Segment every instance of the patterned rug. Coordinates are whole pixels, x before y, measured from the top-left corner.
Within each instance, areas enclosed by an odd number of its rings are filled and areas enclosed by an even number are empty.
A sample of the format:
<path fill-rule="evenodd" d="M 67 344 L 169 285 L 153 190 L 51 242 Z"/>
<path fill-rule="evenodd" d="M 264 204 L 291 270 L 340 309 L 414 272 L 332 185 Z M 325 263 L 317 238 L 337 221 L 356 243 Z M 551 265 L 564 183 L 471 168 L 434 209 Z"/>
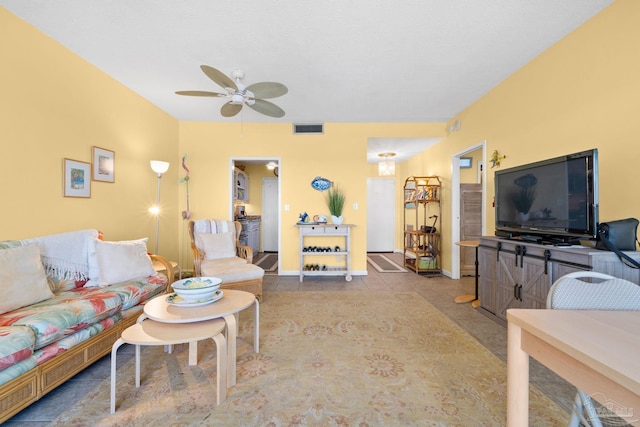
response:
<path fill-rule="evenodd" d="M 278 253 L 264 253 L 258 260 L 253 263 L 265 270 L 265 274 L 277 274 L 278 264 Z"/>
<path fill-rule="evenodd" d="M 142 347 L 142 383 L 139 389 L 134 388 L 134 359 L 127 360 L 118 370 L 117 413 L 109 415 L 109 378 L 104 381 L 50 425 L 61 426 L 150 426 L 266 426 L 435 426 L 504 425 L 506 418 L 506 365 L 415 292 L 310 292 L 269 292 L 261 308 L 261 345 L 259 354 L 252 352 L 253 309 L 241 312 L 237 384 L 228 390 L 227 399 L 219 406 L 215 406 L 215 347 L 210 340 L 199 343 L 199 365 L 189 367 L 187 345 L 176 346 L 172 354 L 163 353 L 162 347 Z M 569 415 L 532 385 L 530 401 L 530 426 L 566 425 Z"/>
<path fill-rule="evenodd" d="M 388 257 L 382 254 L 376 254 L 371 253 L 367 254 L 367 262 L 372 265 L 378 272 L 387 273 L 391 273 L 408 272 L 405 268 L 395 262 Z"/>

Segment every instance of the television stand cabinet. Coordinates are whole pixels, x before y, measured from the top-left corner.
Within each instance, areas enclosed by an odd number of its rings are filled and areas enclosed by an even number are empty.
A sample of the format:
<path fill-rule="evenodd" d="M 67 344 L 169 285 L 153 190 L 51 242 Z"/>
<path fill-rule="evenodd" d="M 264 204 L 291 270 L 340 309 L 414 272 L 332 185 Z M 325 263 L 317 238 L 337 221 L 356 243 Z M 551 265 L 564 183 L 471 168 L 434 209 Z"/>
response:
<path fill-rule="evenodd" d="M 506 310 L 512 308 L 526 308 L 541 309 L 546 308 L 546 300 L 549 289 L 554 282 L 562 276 L 575 271 L 592 271 L 606 274 L 640 284 L 640 270 L 631 268 L 622 263 L 614 253 L 584 246 L 560 246 L 546 245 L 515 240 L 484 236 L 480 238 L 479 254 L 480 304 L 479 310 L 484 314 L 506 325 Z M 640 252 L 624 252 L 640 262 Z"/>

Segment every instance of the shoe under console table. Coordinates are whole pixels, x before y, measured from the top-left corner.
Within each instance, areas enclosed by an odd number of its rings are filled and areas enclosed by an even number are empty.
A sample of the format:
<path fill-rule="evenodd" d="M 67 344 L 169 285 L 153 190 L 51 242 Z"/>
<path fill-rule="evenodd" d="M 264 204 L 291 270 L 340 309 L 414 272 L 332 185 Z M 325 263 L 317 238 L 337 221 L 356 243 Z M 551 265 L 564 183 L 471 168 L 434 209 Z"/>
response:
<path fill-rule="evenodd" d="M 304 276 L 329 276 L 344 275 L 347 282 L 352 280 L 350 267 L 351 259 L 351 241 L 350 231 L 354 224 L 297 224 L 299 231 L 299 235 L 300 245 L 299 249 L 300 259 L 300 282 L 303 281 Z M 336 265 L 316 264 L 305 262 L 306 257 L 312 258 L 319 257 L 329 257 L 330 255 L 339 259 L 340 264 Z M 309 266 L 314 266 L 318 268 L 309 268 Z"/>

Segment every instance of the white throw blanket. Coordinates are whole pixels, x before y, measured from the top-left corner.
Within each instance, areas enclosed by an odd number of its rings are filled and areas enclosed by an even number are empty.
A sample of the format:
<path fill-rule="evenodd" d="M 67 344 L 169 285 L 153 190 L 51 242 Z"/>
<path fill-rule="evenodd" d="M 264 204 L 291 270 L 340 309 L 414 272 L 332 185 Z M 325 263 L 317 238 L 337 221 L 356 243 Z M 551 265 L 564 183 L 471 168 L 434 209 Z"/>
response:
<path fill-rule="evenodd" d="M 88 279 L 89 269 L 89 239 L 98 237 L 98 231 L 94 229 L 83 230 L 27 239 L 21 241 L 22 245 L 32 244 L 37 243 L 40 248 L 42 262 L 48 276 L 60 279 L 77 280 L 84 280 Z"/>

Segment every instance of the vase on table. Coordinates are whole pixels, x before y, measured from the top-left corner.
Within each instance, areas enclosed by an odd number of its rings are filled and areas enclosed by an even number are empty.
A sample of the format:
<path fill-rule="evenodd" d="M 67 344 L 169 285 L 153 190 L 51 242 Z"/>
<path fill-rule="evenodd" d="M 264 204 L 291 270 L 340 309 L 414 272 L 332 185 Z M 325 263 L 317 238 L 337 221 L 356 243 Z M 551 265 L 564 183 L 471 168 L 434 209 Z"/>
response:
<path fill-rule="evenodd" d="M 521 224 L 522 224 L 528 221 L 530 216 L 529 212 L 526 213 L 518 212 L 517 217 L 517 222 Z"/>
<path fill-rule="evenodd" d="M 333 224 L 337 225 L 341 225 L 343 223 L 343 219 L 342 215 L 338 216 L 331 215 L 332 223 Z"/>

